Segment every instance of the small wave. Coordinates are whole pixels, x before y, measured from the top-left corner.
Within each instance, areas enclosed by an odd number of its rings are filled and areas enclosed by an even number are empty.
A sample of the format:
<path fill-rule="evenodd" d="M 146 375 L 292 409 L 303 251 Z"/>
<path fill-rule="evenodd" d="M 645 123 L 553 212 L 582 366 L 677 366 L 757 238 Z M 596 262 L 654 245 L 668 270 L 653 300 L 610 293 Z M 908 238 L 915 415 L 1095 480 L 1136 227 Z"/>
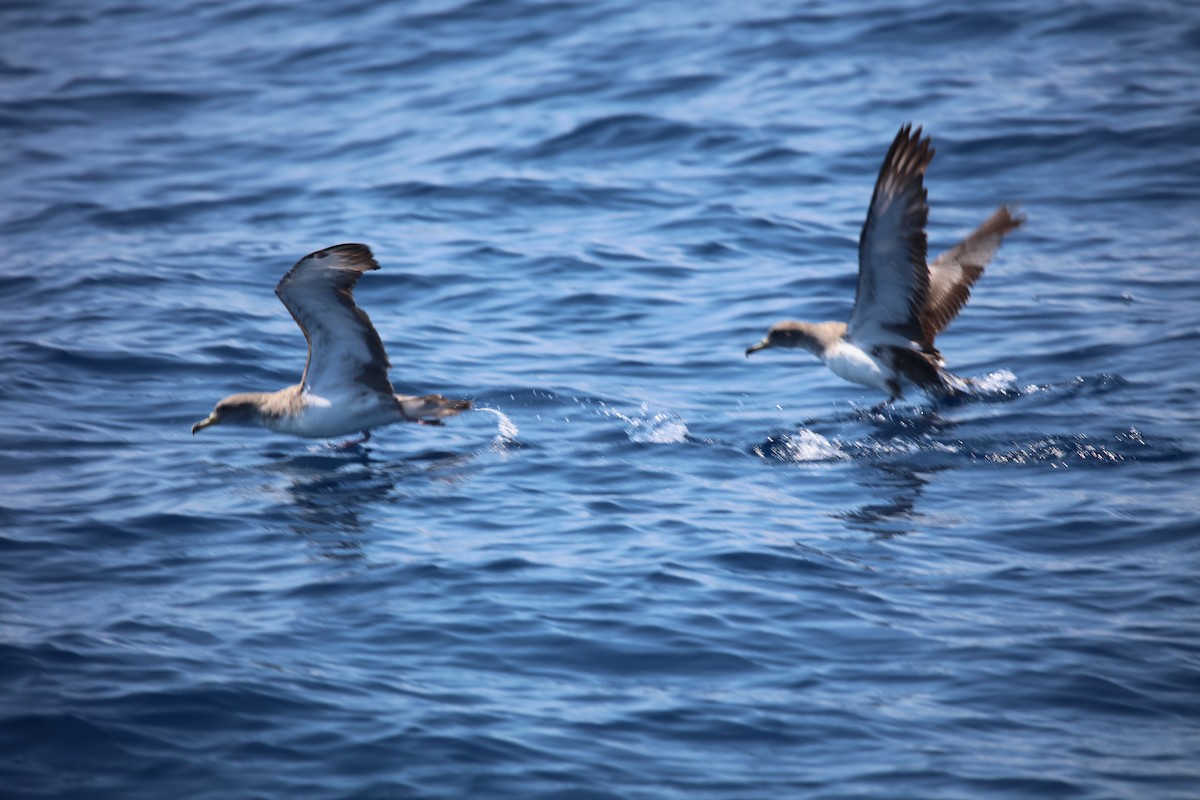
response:
<path fill-rule="evenodd" d="M 534 409 L 557 408 L 573 399 L 549 389 L 525 388 L 513 388 L 511 389 L 493 390 L 480 395 L 476 399 L 482 402 L 491 402 L 500 404 L 511 408 Z M 474 410 L 496 410 L 489 407 L 478 407 Z"/>
<path fill-rule="evenodd" d="M 676 147 L 688 139 L 699 135 L 698 130 L 690 125 L 646 114 L 617 114 L 589 120 L 580 124 L 570 131 L 547 138 L 529 151 L 530 158 L 551 158 L 579 152 L 647 150 Z"/>
<path fill-rule="evenodd" d="M 1066 380 L 1050 384 L 1032 384 L 1022 389 L 1022 394 L 1031 394 L 1060 391 L 1073 395 L 1085 397 L 1099 396 L 1114 391 L 1118 391 L 1128 386 L 1128 381 L 1117 375 L 1105 373 L 1094 375 L 1082 375 L 1073 377 Z"/>

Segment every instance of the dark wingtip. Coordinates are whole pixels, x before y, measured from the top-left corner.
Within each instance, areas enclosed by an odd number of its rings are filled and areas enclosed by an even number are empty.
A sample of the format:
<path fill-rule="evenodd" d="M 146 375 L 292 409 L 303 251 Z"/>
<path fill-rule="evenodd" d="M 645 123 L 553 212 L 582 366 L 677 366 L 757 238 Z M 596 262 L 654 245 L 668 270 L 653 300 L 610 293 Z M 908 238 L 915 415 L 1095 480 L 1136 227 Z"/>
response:
<path fill-rule="evenodd" d="M 314 254 L 318 259 L 336 253 L 360 266 L 366 270 L 376 270 L 381 268 L 374 258 L 371 250 L 367 245 L 359 243 L 343 243 L 326 248 Z"/>
<path fill-rule="evenodd" d="M 880 171 L 880 178 L 893 173 L 900 177 L 912 175 L 923 175 L 936 154 L 936 150 L 932 145 L 932 137 L 924 135 L 923 128 L 919 126 L 913 129 L 913 124 L 909 122 L 901 126 L 885 156 Z"/>
<path fill-rule="evenodd" d="M 985 234 L 997 234 L 1004 235 L 1022 226 L 1027 221 L 1027 217 L 1018 205 L 1005 205 L 998 207 L 980 227 L 974 235 Z"/>
<path fill-rule="evenodd" d="M 367 245 L 359 243 L 341 243 L 312 252 L 300 259 L 296 266 L 309 260 L 322 260 L 336 254 L 347 261 L 353 267 L 361 271 L 381 269 L 379 265 L 374 258 L 371 250 Z"/>
<path fill-rule="evenodd" d="M 1010 230 L 1015 229 L 1025 224 L 1029 218 L 1020 206 L 1016 204 L 1002 206 L 1003 211 L 1007 214 L 1011 224 Z"/>

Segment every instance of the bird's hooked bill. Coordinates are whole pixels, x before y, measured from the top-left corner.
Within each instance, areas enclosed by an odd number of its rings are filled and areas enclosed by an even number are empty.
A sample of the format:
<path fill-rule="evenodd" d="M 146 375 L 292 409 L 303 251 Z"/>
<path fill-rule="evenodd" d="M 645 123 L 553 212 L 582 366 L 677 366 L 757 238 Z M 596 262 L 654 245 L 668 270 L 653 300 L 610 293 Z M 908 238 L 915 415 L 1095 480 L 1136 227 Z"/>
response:
<path fill-rule="evenodd" d="M 767 349 L 772 345 L 765 339 L 745 349 L 745 355 L 747 358 L 751 354 L 760 350 Z"/>

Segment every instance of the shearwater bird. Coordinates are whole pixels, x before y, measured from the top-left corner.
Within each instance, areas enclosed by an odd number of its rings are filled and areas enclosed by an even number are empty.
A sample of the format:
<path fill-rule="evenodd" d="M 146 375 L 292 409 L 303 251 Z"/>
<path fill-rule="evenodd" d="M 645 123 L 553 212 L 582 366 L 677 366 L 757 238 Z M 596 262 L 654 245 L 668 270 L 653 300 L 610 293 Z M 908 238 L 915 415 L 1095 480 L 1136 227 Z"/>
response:
<path fill-rule="evenodd" d="M 1002 205 L 970 235 L 927 265 L 926 227 L 929 211 L 923 178 L 935 152 L 926 136 L 909 124 L 900 129 L 884 159 L 859 241 L 859 267 L 855 300 L 848 323 L 784 321 L 773 325 L 764 339 L 746 349 L 746 354 L 773 347 L 801 348 L 813 353 L 842 379 L 888 392 L 887 403 L 902 397 L 904 386 L 914 385 L 934 396 L 956 394 L 964 383 L 943 368 L 944 360 L 934 345 L 935 337 L 955 318 L 970 296 L 970 291 L 1006 235 L 1025 221 Z"/>
<path fill-rule="evenodd" d="M 372 428 L 398 422 L 440 424 L 439 420 L 472 407 L 469 401 L 448 399 L 440 395 L 410 396 L 396 394 L 388 378 L 389 362 L 382 342 L 366 313 L 356 305 L 351 291 L 364 271 L 380 269 L 367 245 L 341 244 L 309 254 L 296 263 L 279 282 L 274 290 L 300 327 L 308 343 L 308 358 L 300 383 L 274 392 L 253 392 L 230 395 L 219 401 L 210 416 L 192 425 L 192 433 L 217 424 L 255 426 L 309 438 L 334 438 L 361 431 L 366 442 Z"/>

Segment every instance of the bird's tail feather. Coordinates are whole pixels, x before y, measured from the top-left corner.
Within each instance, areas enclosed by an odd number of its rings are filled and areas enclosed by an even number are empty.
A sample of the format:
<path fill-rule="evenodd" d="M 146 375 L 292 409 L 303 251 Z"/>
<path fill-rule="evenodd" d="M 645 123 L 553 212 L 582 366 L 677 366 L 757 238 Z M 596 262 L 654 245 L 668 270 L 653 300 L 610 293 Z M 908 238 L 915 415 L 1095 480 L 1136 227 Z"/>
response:
<path fill-rule="evenodd" d="M 405 416 L 414 421 L 421 421 L 434 420 L 455 415 L 472 407 L 471 400 L 453 400 L 440 395 L 434 395 L 417 396 L 395 395 L 396 400 Z"/>
<path fill-rule="evenodd" d="M 970 379 L 961 378 L 938 366 L 939 383 L 935 388 L 927 390 L 931 397 L 943 400 L 955 400 L 972 396 Z"/>
<path fill-rule="evenodd" d="M 895 367 L 907 381 L 919 387 L 932 397 L 951 398 L 969 392 L 967 382 L 944 369 L 939 362 L 940 358 L 925 353 L 903 348 L 892 348 L 892 361 Z"/>

